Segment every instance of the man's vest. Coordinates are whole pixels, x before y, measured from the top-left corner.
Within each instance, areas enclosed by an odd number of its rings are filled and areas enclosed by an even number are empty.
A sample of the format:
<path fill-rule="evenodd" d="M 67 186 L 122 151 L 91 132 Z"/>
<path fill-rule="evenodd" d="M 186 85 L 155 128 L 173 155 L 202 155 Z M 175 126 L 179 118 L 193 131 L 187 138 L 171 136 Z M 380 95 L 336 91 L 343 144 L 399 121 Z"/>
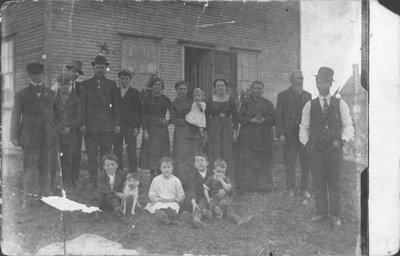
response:
<path fill-rule="evenodd" d="M 329 140 L 331 141 L 336 140 L 341 140 L 342 126 L 341 114 L 340 109 L 340 99 L 333 97 L 331 98 L 327 113 L 324 113 L 322 108 L 318 97 L 311 101 L 310 118 L 310 139 L 316 142 L 320 141 Z"/>

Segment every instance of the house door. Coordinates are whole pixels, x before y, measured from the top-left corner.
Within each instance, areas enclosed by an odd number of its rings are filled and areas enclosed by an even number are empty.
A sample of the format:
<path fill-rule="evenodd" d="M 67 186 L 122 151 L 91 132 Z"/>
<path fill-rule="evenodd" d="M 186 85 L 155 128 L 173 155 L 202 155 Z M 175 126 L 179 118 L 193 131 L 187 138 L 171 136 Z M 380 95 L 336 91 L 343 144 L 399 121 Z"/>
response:
<path fill-rule="evenodd" d="M 194 88 L 199 88 L 205 92 L 206 97 L 210 96 L 212 92 L 211 90 L 212 86 L 213 75 L 212 58 L 212 50 L 208 49 L 197 48 L 191 47 L 185 47 L 185 81 L 190 82 L 189 94 L 192 95 Z"/>

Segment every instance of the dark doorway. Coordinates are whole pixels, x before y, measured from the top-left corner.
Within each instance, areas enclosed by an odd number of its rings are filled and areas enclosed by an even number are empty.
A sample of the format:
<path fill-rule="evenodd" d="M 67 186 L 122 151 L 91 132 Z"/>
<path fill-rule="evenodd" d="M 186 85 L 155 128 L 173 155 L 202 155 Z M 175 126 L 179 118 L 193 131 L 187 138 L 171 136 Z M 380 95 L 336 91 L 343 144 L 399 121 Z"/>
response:
<path fill-rule="evenodd" d="M 189 47 L 185 47 L 185 81 L 190 82 L 189 94 L 192 95 L 194 88 L 199 88 L 205 92 L 206 97 L 210 96 L 212 92 L 212 81 L 213 77 L 212 56 L 212 50 L 208 49 L 197 48 Z"/>

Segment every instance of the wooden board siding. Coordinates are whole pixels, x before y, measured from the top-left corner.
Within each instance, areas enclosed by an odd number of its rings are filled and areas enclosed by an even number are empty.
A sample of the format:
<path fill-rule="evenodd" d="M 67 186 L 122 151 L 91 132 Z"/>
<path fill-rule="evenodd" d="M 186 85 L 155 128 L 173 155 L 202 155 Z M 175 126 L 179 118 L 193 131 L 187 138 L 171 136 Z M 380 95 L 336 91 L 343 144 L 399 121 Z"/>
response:
<path fill-rule="evenodd" d="M 55 74 L 61 72 L 66 62 L 70 59 L 81 59 L 84 63 L 85 76 L 81 79 L 89 78 L 93 73 L 90 63 L 99 51 L 99 44 L 106 42 L 111 52 L 105 55 L 111 64 L 108 77 L 115 79 L 120 66 L 121 38 L 120 33 L 161 37 L 160 67 L 159 74 L 167 81 L 166 93 L 172 100 L 174 96 L 173 85 L 181 76 L 181 64 L 179 48 L 176 40 L 180 39 L 215 44 L 217 50 L 230 51 L 231 47 L 246 48 L 261 50 L 259 61 L 259 77 L 267 86 L 266 96 L 275 103 L 277 93 L 290 85 L 286 74 L 297 68 L 299 61 L 298 51 L 300 46 L 299 4 L 297 1 L 289 2 L 210 2 L 208 7 L 203 10 L 202 6 L 175 2 L 91 1 L 78 1 L 72 2 L 56 0 L 52 1 L 53 19 L 53 37 L 52 70 Z M 174 56 L 168 59 L 169 49 L 173 49 Z M 235 21 L 234 24 L 217 25 L 218 23 Z M 217 24 L 213 26 L 201 27 L 207 24 Z"/>
<path fill-rule="evenodd" d="M 26 64 L 32 62 L 39 62 L 43 63 L 42 56 L 44 53 L 44 47 L 43 43 L 44 39 L 44 1 L 34 2 L 25 2 L 19 2 L 11 3 L 2 11 L 2 39 L 11 35 L 15 35 L 15 92 L 27 86 L 27 81 Z"/>

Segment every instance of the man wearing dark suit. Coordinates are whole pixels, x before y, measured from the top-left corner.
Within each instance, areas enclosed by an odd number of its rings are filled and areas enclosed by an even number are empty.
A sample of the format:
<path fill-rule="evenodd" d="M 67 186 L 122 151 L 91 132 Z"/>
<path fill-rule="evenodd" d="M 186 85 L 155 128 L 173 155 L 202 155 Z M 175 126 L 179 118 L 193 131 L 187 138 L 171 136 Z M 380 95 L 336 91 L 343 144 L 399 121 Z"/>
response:
<path fill-rule="evenodd" d="M 59 86 L 59 91 L 57 92 L 57 96 L 61 101 L 66 111 L 66 125 L 61 132 L 60 137 L 61 151 L 62 153 L 61 160 L 63 183 L 64 187 L 76 186 L 76 185 L 71 172 L 73 151 L 77 140 L 77 136 L 81 136 L 81 135 L 78 129 L 81 124 L 81 106 L 79 98 L 70 92 L 71 84 L 71 80 L 69 74 L 60 74 L 57 79 Z"/>
<path fill-rule="evenodd" d="M 330 94 L 330 90 L 333 80 L 334 70 L 328 67 L 321 67 L 316 76 L 316 83 L 319 93 L 318 97 L 306 103 L 302 111 L 302 119 L 299 132 L 299 140 L 310 154 L 313 163 L 311 172 L 313 180 L 316 215 L 310 220 L 319 222 L 330 218 L 332 227 L 340 226 L 341 222 L 340 218 L 341 214 L 340 197 L 341 191 L 340 180 L 342 168 L 343 145 L 351 140 L 354 135 L 354 130 L 349 109 L 345 101 L 334 97 Z"/>
<path fill-rule="evenodd" d="M 310 171 L 310 165 L 309 158 L 299 140 L 299 126 L 301 122 L 302 110 L 305 103 L 311 100 L 311 94 L 303 90 L 303 76 L 301 71 L 295 71 L 290 74 L 291 87 L 278 94 L 276 113 L 276 135 L 284 145 L 283 151 L 284 155 L 285 173 L 285 180 L 286 186 L 292 197 L 295 193 L 296 179 L 295 165 L 298 155 L 299 155 L 301 167 L 301 194 L 306 198 L 310 197 L 308 190 Z"/>
<path fill-rule="evenodd" d="M 114 152 L 119 160 L 119 166 L 122 171 L 123 169 L 122 158 L 123 140 L 127 145 L 127 151 L 129 166 L 129 172 L 137 172 L 137 163 L 136 152 L 137 148 L 136 141 L 140 126 L 140 95 L 139 91 L 135 89 L 130 86 L 130 82 L 132 78 L 132 73 L 128 70 L 123 70 L 118 73 L 119 79 L 120 93 L 121 129 L 120 133 L 114 135 Z"/>
<path fill-rule="evenodd" d="M 71 176 L 71 180 L 72 178 L 71 185 L 76 188 L 79 181 L 79 177 L 81 158 L 81 150 L 82 146 L 83 136 L 80 130 L 81 123 L 82 121 L 80 120 L 79 126 L 77 129 L 76 127 L 77 133 L 75 137 L 76 140 L 72 149 Z M 77 60 L 72 61 L 64 67 L 67 69 L 66 73 L 69 77 L 71 81 L 71 85 L 69 89 L 70 95 L 76 96 L 81 100 L 80 98 L 82 94 L 81 92 L 83 89 L 81 83 L 77 81 L 79 75 L 83 75 L 82 68 L 82 62 Z M 59 82 L 58 82 L 52 86 L 53 91 L 57 91 L 60 87 Z M 55 165 L 54 169 L 59 167 L 57 162 L 56 162 L 52 164 Z M 56 154 L 59 152 L 55 152 Z"/>
<path fill-rule="evenodd" d="M 55 92 L 45 86 L 43 82 L 44 74 L 44 68 L 42 64 L 38 63 L 31 63 L 27 65 L 27 70 L 30 83 L 27 87 L 17 92 L 15 95 L 10 127 L 10 138 L 13 145 L 22 147 L 23 161 L 23 201 L 22 208 L 28 210 L 32 205 L 37 204 L 34 196 L 49 196 L 51 184 L 51 162 L 52 152 L 57 151 L 59 146 L 58 132 L 62 130 L 65 125 L 66 114 L 63 106 Z"/>
<path fill-rule="evenodd" d="M 94 71 L 94 76 L 90 79 L 81 82 L 83 87 L 81 99 L 82 109 L 82 125 L 81 130 L 85 135 L 85 144 L 88 158 L 89 180 L 88 189 L 96 188 L 96 184 L 98 169 L 98 156 L 100 152 L 100 157 L 111 152 L 114 134 L 120 133 L 120 112 L 119 91 L 115 82 L 106 78 L 105 73 L 109 64 L 104 56 L 97 56 L 92 63 Z"/>
<path fill-rule="evenodd" d="M 79 177 L 81 158 L 81 152 L 83 137 L 81 131 L 77 128 L 78 131 L 76 135 L 76 140 L 74 146 L 72 150 L 72 159 L 71 172 L 72 186 L 76 186 L 79 181 Z M 70 92 L 71 90 L 71 95 L 75 95 L 77 97 L 81 100 L 82 93 L 81 92 L 83 89 L 82 84 L 76 80 L 78 79 L 79 75 L 85 75 L 82 71 L 82 62 L 74 60 L 68 65 L 66 65 L 67 70 L 72 82 Z M 82 124 L 82 120 L 80 120 L 80 127 Z"/>

